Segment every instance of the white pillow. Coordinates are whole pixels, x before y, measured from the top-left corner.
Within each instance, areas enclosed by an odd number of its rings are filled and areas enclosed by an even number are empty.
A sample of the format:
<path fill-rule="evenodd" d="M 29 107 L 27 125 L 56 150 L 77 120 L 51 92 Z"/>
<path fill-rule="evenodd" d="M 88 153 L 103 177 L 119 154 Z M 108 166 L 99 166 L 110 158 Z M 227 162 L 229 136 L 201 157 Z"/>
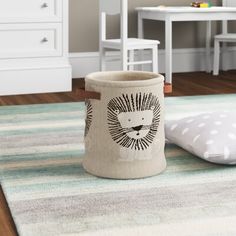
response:
<path fill-rule="evenodd" d="M 222 164 L 227 164 L 231 165 L 236 164 L 236 112 L 221 112 L 205 113 L 200 115 L 194 116 L 189 117 L 175 121 L 166 122 L 165 128 L 166 138 L 169 142 L 173 143 L 194 154 L 210 162 Z"/>

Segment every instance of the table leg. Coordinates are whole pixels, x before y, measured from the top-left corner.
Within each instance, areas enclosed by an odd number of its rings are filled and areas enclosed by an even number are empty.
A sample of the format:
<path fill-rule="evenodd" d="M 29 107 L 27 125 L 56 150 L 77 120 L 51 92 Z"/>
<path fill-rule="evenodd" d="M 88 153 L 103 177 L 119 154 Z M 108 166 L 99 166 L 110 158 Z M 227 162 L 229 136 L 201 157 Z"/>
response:
<path fill-rule="evenodd" d="M 144 36 L 143 30 L 144 32 L 143 27 L 143 20 L 140 12 L 138 12 L 138 38 L 143 38 Z"/>
<path fill-rule="evenodd" d="M 227 63 L 226 64 L 227 60 L 229 60 L 227 45 L 227 42 L 223 42 L 222 45 L 222 69 L 223 71 L 227 71 L 228 70 Z"/>
<path fill-rule="evenodd" d="M 226 63 L 229 58 L 227 54 L 228 54 L 227 43 L 228 42 L 222 42 L 222 69 L 223 71 L 227 71 L 228 70 L 227 65 L 227 63 Z M 227 34 L 228 32 L 228 23 L 227 21 L 223 21 L 222 24 L 222 32 L 223 34 Z"/>
<path fill-rule="evenodd" d="M 139 38 L 143 39 L 144 37 L 144 31 L 143 20 L 141 12 L 138 12 L 138 38 Z M 139 61 L 143 61 L 143 59 L 144 55 L 143 50 L 138 50 L 138 59 Z M 140 70 L 144 70 L 143 65 L 139 65 L 138 68 Z"/>
<path fill-rule="evenodd" d="M 211 71 L 212 66 L 211 59 L 211 21 L 207 21 L 206 30 L 206 67 L 205 69 L 207 73 L 210 73 Z"/>
<path fill-rule="evenodd" d="M 166 19 L 165 22 L 165 77 L 167 83 L 172 83 L 172 21 L 170 19 Z"/>

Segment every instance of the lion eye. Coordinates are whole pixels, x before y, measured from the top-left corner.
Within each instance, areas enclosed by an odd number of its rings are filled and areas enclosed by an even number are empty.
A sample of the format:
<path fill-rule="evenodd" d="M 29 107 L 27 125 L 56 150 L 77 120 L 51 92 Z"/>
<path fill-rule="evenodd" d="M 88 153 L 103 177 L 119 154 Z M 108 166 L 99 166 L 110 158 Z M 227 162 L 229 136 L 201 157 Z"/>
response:
<path fill-rule="evenodd" d="M 144 118 L 141 119 L 144 120 Z"/>

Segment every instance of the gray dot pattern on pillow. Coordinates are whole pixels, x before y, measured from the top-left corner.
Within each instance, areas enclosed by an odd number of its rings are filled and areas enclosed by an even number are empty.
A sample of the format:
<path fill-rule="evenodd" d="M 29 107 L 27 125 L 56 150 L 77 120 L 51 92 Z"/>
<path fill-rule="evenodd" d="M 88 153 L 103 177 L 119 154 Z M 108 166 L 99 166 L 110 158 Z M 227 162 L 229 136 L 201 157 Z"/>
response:
<path fill-rule="evenodd" d="M 221 164 L 227 164 L 231 165 L 236 164 L 236 112 L 222 111 L 224 112 L 219 112 L 205 113 L 200 115 L 188 117 L 176 121 L 172 121 L 166 122 L 165 128 L 166 138 L 169 142 L 173 143 L 194 154 L 208 161 Z"/>

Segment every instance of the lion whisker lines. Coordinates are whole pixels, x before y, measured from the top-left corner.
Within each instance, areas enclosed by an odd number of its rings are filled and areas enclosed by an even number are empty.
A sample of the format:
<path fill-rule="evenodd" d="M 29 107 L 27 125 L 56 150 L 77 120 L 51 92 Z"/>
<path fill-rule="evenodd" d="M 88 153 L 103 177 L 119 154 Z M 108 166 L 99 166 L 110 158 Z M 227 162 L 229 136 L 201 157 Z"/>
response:
<path fill-rule="evenodd" d="M 152 125 L 145 125 L 147 126 L 143 126 L 140 130 L 135 130 L 135 129 L 131 127 L 132 128 L 124 128 L 123 131 L 124 133 L 137 132 L 138 133 L 143 130 L 150 130 L 151 126 Z"/>
<path fill-rule="evenodd" d="M 142 129 L 140 130 L 149 130 L 151 127 L 151 125 L 143 125 Z"/>

